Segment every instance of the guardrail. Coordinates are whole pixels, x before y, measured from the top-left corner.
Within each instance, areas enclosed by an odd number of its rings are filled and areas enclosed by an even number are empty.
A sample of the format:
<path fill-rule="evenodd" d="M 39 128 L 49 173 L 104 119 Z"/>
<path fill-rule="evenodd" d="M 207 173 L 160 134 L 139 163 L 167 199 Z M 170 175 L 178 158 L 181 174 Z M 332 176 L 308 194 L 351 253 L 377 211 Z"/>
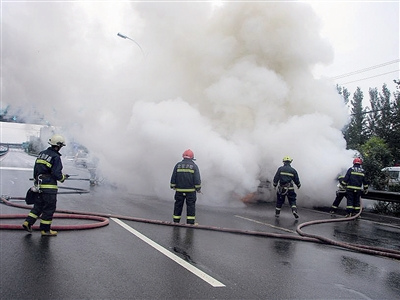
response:
<path fill-rule="evenodd" d="M 400 203 L 400 193 L 383 191 L 369 190 L 369 191 L 366 195 L 362 195 L 362 198 L 365 199 L 390 202 Z"/>
<path fill-rule="evenodd" d="M 0 146 L 1 146 L 9 148 L 22 148 L 22 143 L 1 143 Z"/>
<path fill-rule="evenodd" d="M 8 150 L 9 152 L 9 147 L 8 145 L 0 144 L 0 156 L 7 154 Z"/>

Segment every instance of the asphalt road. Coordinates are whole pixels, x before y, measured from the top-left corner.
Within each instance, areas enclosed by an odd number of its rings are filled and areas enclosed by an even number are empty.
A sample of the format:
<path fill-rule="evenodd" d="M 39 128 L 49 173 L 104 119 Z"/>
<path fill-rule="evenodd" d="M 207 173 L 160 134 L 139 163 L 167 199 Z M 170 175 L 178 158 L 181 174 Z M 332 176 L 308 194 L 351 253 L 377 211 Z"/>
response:
<path fill-rule="evenodd" d="M 199 201 L 197 207 L 197 227 L 181 227 L 132 221 L 128 218 L 141 218 L 145 220 L 171 221 L 173 199 L 160 199 L 127 193 L 105 185 L 99 185 L 90 189 L 88 181 L 70 181 L 64 185 L 91 190 L 85 195 L 58 195 L 58 209 L 90 212 L 113 215 L 108 226 L 87 230 L 60 231 L 58 237 L 41 237 L 38 231 L 29 234 L 22 230 L 0 230 L 0 299 L 398 299 L 400 294 L 400 260 L 353 251 L 342 247 L 290 238 L 299 236 L 296 232 L 297 225 L 308 221 L 331 218 L 329 214 L 299 206 L 300 219 L 296 221 L 285 206 L 279 219 L 275 219 L 273 204 L 250 206 L 240 205 L 228 208 L 203 206 Z M 363 216 L 360 220 L 321 224 L 303 228 L 303 231 L 339 241 L 400 250 L 400 225 L 395 221 L 375 221 Z M 1 179 L 0 194 L 10 196 L 9 202 L 20 204 L 24 202 L 11 198 L 23 196 L 32 182 L 28 180 L 32 175 L 33 158 L 20 151 L 12 151 L 1 160 L 0 171 Z M 28 210 L 0 204 L 0 214 L 27 214 Z M 75 167 L 72 162 L 64 161 L 65 169 L 84 178 L 89 176 L 85 169 Z M 69 219 L 54 219 L 54 225 L 89 223 L 94 221 Z M 2 219 L 0 224 L 21 224 L 24 219 Z M 249 235 L 254 231 L 274 234 L 278 237 Z M 224 229 L 234 229 L 239 233 L 231 233 Z"/>

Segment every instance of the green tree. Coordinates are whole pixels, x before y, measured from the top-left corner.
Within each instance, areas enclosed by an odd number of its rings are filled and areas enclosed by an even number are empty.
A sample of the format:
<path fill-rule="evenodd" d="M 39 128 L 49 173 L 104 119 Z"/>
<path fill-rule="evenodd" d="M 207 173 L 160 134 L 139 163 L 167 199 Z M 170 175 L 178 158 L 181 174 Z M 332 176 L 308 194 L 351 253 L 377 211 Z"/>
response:
<path fill-rule="evenodd" d="M 395 80 L 397 87 L 394 93 L 394 101 L 390 100 L 391 94 L 384 83 L 381 95 L 376 88 L 369 89 L 371 109 L 372 110 L 368 111 L 362 107 L 363 96 L 361 91 L 358 87 L 351 102 L 351 119 L 349 124 L 342 131 L 347 143 L 347 148 L 357 150 L 360 152 L 364 160 L 363 166 L 366 171 L 367 177 L 372 186 L 376 189 L 384 189 L 386 184 L 386 174 L 380 170 L 388 166 L 392 166 L 393 162 L 400 165 L 400 80 Z M 378 201 L 374 206 L 376 212 L 400 216 L 400 204 L 389 202 Z M 344 95 L 344 89 L 338 89 L 339 94 Z"/>
<path fill-rule="evenodd" d="M 353 96 L 353 100 L 351 102 L 351 113 L 352 113 L 350 122 L 344 133 L 344 136 L 347 143 L 347 148 L 350 149 L 359 150 L 361 146 L 366 142 L 368 137 L 367 134 L 366 118 L 365 117 L 366 110 L 362 107 L 363 97 L 363 93 L 359 87 L 358 87 L 356 91 Z"/>
<path fill-rule="evenodd" d="M 366 143 L 361 146 L 360 151 L 363 158 L 363 168 L 365 169 L 367 178 L 370 183 L 375 189 L 380 190 L 384 190 L 386 183 L 386 177 L 385 173 L 380 170 L 389 165 L 392 161 L 392 155 L 390 150 L 388 146 L 384 140 L 378 137 L 374 136 L 369 139 Z"/>
<path fill-rule="evenodd" d="M 381 109 L 380 113 L 380 117 L 375 121 L 378 125 L 378 136 L 379 136 L 384 139 L 384 140 L 389 141 L 392 129 L 391 106 L 391 102 L 390 100 L 391 94 L 386 85 L 385 83 L 382 88 L 382 93 L 379 94 L 379 101 Z"/>
<path fill-rule="evenodd" d="M 385 83 L 382 88 L 382 92 L 378 94 L 378 92 L 376 88 L 369 90 L 370 98 L 371 110 L 367 118 L 368 120 L 368 128 L 371 135 L 377 136 L 385 140 L 396 162 L 400 160 L 400 128 L 399 105 L 400 98 L 399 91 L 393 93 L 394 101 L 391 100 L 391 93 Z"/>
<path fill-rule="evenodd" d="M 342 95 L 345 105 L 348 105 L 349 101 L 349 98 L 351 94 L 350 93 L 347 89 L 347 88 L 339 86 L 340 85 L 336 85 L 337 90 L 340 95 Z"/>
<path fill-rule="evenodd" d="M 368 115 L 367 120 L 369 132 L 370 136 L 374 135 L 379 137 L 385 140 L 385 141 L 389 141 L 391 136 L 392 126 L 391 98 L 391 94 L 385 83 L 382 88 L 382 93 L 378 95 L 378 91 L 377 88 L 371 89 L 370 87 L 369 92 L 370 98 L 371 110 Z"/>
<path fill-rule="evenodd" d="M 377 130 L 378 126 L 377 121 L 379 118 L 380 108 L 379 103 L 378 92 L 377 88 L 371 89 L 370 87 L 369 92 L 371 109 L 370 113 L 367 116 L 367 124 L 368 130 L 370 135 L 377 135 Z"/>
<path fill-rule="evenodd" d="M 390 118 L 391 124 L 391 130 L 389 134 L 388 141 L 389 146 L 394 157 L 394 162 L 400 165 L 400 79 L 397 83 L 397 89 L 394 93 L 394 100 L 391 105 L 391 113 Z"/>

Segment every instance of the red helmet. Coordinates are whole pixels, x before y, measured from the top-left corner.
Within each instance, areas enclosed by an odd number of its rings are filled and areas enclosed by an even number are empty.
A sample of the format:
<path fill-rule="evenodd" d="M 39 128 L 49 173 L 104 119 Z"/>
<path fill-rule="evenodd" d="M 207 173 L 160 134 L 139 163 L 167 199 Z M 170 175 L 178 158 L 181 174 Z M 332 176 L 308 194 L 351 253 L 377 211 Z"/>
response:
<path fill-rule="evenodd" d="M 188 149 L 187 150 L 186 149 L 182 155 L 183 158 L 193 159 L 194 158 L 194 154 L 192 150 Z"/>
<path fill-rule="evenodd" d="M 358 164 L 362 165 L 363 162 L 362 159 L 357 157 L 357 159 L 356 157 L 353 161 L 353 164 Z"/>

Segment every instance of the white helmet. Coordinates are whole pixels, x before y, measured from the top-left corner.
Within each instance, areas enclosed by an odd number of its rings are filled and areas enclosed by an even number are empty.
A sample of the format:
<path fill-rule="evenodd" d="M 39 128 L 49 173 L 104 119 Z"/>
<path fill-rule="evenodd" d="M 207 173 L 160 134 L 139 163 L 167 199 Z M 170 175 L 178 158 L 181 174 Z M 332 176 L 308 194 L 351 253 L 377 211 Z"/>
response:
<path fill-rule="evenodd" d="M 60 146 L 58 147 L 66 146 L 64 137 L 60 135 L 56 134 L 54 135 L 50 138 L 48 143 L 53 146 Z"/>

